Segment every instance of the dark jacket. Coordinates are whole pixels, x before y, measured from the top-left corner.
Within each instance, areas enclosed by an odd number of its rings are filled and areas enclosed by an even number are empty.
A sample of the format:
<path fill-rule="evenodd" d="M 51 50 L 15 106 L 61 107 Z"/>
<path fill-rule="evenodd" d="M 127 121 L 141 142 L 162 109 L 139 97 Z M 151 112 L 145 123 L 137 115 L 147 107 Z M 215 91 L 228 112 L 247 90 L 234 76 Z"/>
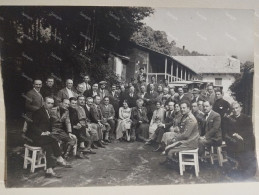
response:
<path fill-rule="evenodd" d="M 218 99 L 214 102 L 213 109 L 214 111 L 220 114 L 221 118 L 223 118 L 225 114 L 229 112 L 230 108 L 230 105 L 226 100 L 222 99 Z"/>
<path fill-rule="evenodd" d="M 26 135 L 31 138 L 33 139 L 37 139 L 37 137 L 41 136 L 42 132 L 46 132 L 47 131 L 51 132 L 52 130 L 51 125 L 51 121 L 44 106 L 41 107 L 41 108 L 35 111 L 32 115 L 32 122 L 29 127 L 28 131 Z"/>

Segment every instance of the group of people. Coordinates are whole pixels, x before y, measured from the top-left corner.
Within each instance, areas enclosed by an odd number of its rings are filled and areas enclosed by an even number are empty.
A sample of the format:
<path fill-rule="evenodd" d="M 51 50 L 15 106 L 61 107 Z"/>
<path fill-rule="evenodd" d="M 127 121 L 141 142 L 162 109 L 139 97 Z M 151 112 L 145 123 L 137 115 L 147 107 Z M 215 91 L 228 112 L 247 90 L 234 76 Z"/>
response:
<path fill-rule="evenodd" d="M 237 102 L 230 103 L 223 99 L 223 94 L 221 90 L 214 89 L 212 85 L 208 86 L 206 91 L 202 93 L 199 88 L 194 88 L 191 92 L 185 93 L 183 87 L 170 87 L 167 80 L 162 84 L 157 84 L 154 75 L 150 83 L 146 83 L 146 75 L 141 68 L 135 84 L 132 80 L 128 85 L 112 85 L 110 90 L 107 89 L 107 82 L 103 81 L 91 85 L 89 75 L 84 75 L 83 82 L 74 87 L 73 79 L 67 79 L 65 88 L 56 91 L 54 77 L 48 77 L 43 87 L 41 79 L 35 79 L 33 83 L 33 89 L 26 94 L 26 120 L 23 131 L 32 145 L 41 146 L 46 152 L 47 166 L 46 177 L 62 177 L 53 171 L 56 164 L 69 168 L 73 167 L 66 161 L 73 156 L 80 158 L 89 158 L 86 154 L 96 154 L 93 149 L 104 148 L 115 140 L 130 142 L 141 141 L 148 145 L 154 145 L 154 152 L 160 151 L 167 157 L 163 164 L 175 159 L 179 151 L 199 148 L 200 161 L 206 161 L 205 150 L 213 146 L 220 146 L 224 140 L 227 145 L 227 154 L 237 161 L 236 168 L 243 173 L 254 174 L 256 169 L 255 142 L 251 118 L 241 113 L 243 107 Z"/>

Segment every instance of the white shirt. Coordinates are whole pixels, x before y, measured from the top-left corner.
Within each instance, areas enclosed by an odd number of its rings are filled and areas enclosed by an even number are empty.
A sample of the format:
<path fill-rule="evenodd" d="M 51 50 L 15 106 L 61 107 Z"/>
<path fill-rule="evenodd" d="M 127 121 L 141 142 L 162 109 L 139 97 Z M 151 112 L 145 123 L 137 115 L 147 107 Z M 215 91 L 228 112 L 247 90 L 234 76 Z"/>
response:
<path fill-rule="evenodd" d="M 74 97 L 73 93 L 70 89 L 66 88 L 68 93 L 69 98 Z"/>

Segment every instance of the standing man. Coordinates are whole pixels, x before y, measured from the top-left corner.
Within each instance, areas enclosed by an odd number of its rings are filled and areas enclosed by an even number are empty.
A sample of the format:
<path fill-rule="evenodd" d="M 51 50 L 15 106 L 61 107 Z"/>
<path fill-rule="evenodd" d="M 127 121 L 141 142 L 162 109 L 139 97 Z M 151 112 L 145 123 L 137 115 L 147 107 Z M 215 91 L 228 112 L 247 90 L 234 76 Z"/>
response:
<path fill-rule="evenodd" d="M 100 87 L 99 92 L 99 93 L 101 100 L 102 101 L 104 97 L 109 96 L 109 93 L 107 89 L 106 90 L 106 86 L 107 82 L 106 81 L 103 81 L 99 82 Z"/>
<path fill-rule="evenodd" d="M 86 90 L 83 95 L 87 98 L 88 97 L 92 97 L 92 98 L 97 95 L 99 95 L 98 84 L 99 83 L 95 83 L 95 85 L 94 83 L 91 90 Z"/>
<path fill-rule="evenodd" d="M 156 82 L 156 76 L 152 75 L 151 78 L 151 84 L 150 82 L 147 86 L 147 90 L 148 94 L 150 90 L 150 85 L 152 84 L 154 88 L 152 89 L 155 91 L 157 91 L 157 88 L 158 86 Z"/>
<path fill-rule="evenodd" d="M 208 93 L 207 95 L 207 99 L 210 103 L 212 106 L 213 106 L 216 99 L 215 97 L 215 93 L 212 85 L 208 85 L 207 89 Z"/>
<path fill-rule="evenodd" d="M 118 118 L 119 105 L 120 99 L 120 94 L 116 89 L 116 85 L 114 84 L 113 83 L 112 88 L 110 95 L 110 102 L 113 106 L 115 111 L 115 117 Z"/>
<path fill-rule="evenodd" d="M 46 81 L 46 85 L 42 87 L 41 92 L 43 98 L 48 97 L 55 97 L 57 92 L 57 91 L 54 85 L 55 84 L 54 82 L 54 78 L 52 77 L 48 77 Z"/>
<path fill-rule="evenodd" d="M 126 96 L 126 99 L 128 102 L 129 107 L 131 108 L 136 106 L 136 100 L 138 99 L 136 94 L 135 93 L 135 89 L 132 85 L 129 89 L 129 91 Z"/>
<path fill-rule="evenodd" d="M 195 117 L 198 123 L 198 127 L 200 135 L 203 136 L 204 134 L 204 132 L 202 132 L 203 128 L 203 124 L 204 114 L 203 112 L 199 110 L 197 102 L 193 102 L 192 105 L 192 113 Z"/>
<path fill-rule="evenodd" d="M 109 103 L 110 101 L 109 102 L 109 98 L 107 95 L 103 100 L 103 104 L 100 105 L 100 106 L 102 113 L 104 121 L 105 121 L 109 124 L 111 129 L 110 128 L 110 132 L 109 135 L 110 139 L 114 140 L 115 138 L 115 111 L 113 105 Z"/>
<path fill-rule="evenodd" d="M 89 75 L 85 75 L 83 78 L 83 82 L 81 83 L 83 86 L 83 92 L 88 91 L 90 91 L 91 90 L 90 79 Z"/>
<path fill-rule="evenodd" d="M 50 117 L 50 110 L 53 108 L 54 104 L 54 99 L 51 97 L 45 97 L 45 100 L 43 106 L 32 114 L 32 125 L 29 129 L 27 133 L 27 136 L 33 141 L 33 145 L 41 147 L 45 150 L 46 154 L 46 165 L 47 163 L 46 177 L 53 177 L 60 178 L 61 176 L 57 174 L 53 171 L 53 167 L 57 164 L 55 163 L 58 162 L 58 164 L 67 168 L 71 168 L 72 166 L 65 161 L 61 156 L 61 150 L 58 144 L 57 140 L 50 136 L 52 131 Z M 58 159 L 55 160 L 53 159 L 53 155 Z"/>
<path fill-rule="evenodd" d="M 72 97 L 76 97 L 76 99 L 78 95 L 73 88 L 73 80 L 71 79 L 67 79 L 66 82 L 66 87 L 60 90 L 57 95 L 57 102 L 59 103 L 64 99 L 68 99 Z"/>
<path fill-rule="evenodd" d="M 208 147 L 215 146 L 220 146 L 222 143 L 221 121 L 221 118 L 219 114 L 212 110 L 212 106 L 209 101 L 205 101 L 203 105 L 204 107 L 204 121 L 203 132 L 205 133 L 203 137 L 202 135 L 199 140 L 199 153 L 202 158 L 204 158 L 205 154 L 205 147 L 210 148 Z"/>
<path fill-rule="evenodd" d="M 78 95 L 79 96 L 83 96 L 85 89 L 84 91 L 84 87 L 82 83 L 80 83 L 77 85 L 76 92 Z"/>
<path fill-rule="evenodd" d="M 149 120 L 150 122 L 152 117 L 152 116 L 155 109 L 156 109 L 156 105 L 155 104 L 157 101 L 158 94 L 155 90 L 155 87 L 153 83 L 150 83 L 149 85 L 150 89 L 148 93 L 147 91 L 146 98 L 146 104 L 147 112 L 147 116 Z"/>
<path fill-rule="evenodd" d="M 189 97 L 185 94 L 184 95 L 184 91 L 182 87 L 179 87 L 178 90 L 179 98 L 178 96 L 178 101 L 181 102 L 186 101 L 190 103 L 190 101 Z"/>
<path fill-rule="evenodd" d="M 193 88 L 192 95 L 193 93 L 193 97 L 191 101 L 191 102 L 195 102 L 198 103 L 198 101 L 203 100 L 200 95 L 200 90 L 197 88 Z"/>

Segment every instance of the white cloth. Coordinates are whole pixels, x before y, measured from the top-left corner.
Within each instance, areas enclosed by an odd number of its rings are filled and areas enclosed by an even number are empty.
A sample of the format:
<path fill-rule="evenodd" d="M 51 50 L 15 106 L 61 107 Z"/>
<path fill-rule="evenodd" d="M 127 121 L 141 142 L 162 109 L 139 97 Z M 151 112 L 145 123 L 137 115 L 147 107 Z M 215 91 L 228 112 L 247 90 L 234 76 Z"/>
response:
<path fill-rule="evenodd" d="M 66 88 L 68 93 L 69 98 L 74 97 L 73 93 L 70 89 Z"/>

